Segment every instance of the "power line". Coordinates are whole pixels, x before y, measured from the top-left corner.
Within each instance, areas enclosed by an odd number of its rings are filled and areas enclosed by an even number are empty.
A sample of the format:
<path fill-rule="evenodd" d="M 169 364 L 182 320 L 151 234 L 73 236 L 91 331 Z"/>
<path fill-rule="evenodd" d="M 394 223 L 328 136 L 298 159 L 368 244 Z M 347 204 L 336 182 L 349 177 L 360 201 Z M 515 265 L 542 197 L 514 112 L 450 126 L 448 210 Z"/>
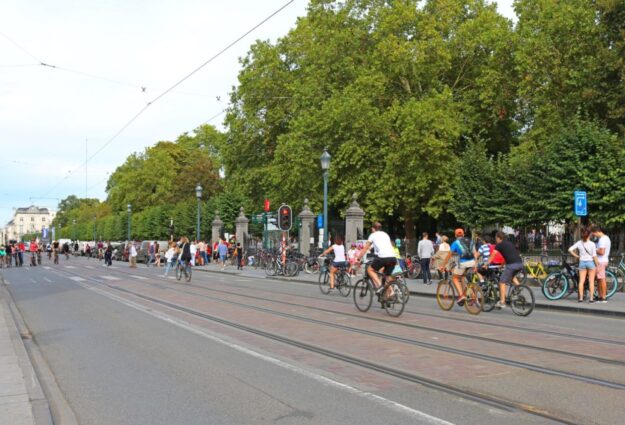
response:
<path fill-rule="evenodd" d="M 20 45 L 11 38 L 5 34 L 1 32 L 0 31 L 0 35 L 20 50 L 29 56 L 33 59 L 38 63 L 42 63 L 42 61 L 41 60 L 26 49 Z"/>
<path fill-rule="evenodd" d="M 206 66 L 212 62 L 247 36 L 271 19 L 295 1 L 296 0 L 289 0 L 282 6 L 261 21 L 225 47 L 175 83 L 150 101 L 140 110 L 110 138 L 98 149 L 92 155 L 88 157 L 84 163 L 74 170 L 69 172 L 67 176 L 45 193 L 44 197 L 49 194 L 59 186 L 73 174 L 84 167 L 91 160 L 107 147 L 135 121 L 153 104 L 162 98 L 192 76 Z M 31 56 L 43 64 L 44 63 L 33 56 Z"/>

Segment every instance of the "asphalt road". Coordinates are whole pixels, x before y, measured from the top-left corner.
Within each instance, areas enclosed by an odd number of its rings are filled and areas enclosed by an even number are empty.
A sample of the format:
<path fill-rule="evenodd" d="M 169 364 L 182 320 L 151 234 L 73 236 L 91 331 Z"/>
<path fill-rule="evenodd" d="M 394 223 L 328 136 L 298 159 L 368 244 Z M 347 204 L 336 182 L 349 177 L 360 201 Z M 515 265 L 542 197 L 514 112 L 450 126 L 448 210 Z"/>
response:
<path fill-rule="evenodd" d="M 81 424 L 233 424 L 256 423 L 295 424 L 434 424 L 621 423 L 625 410 L 625 339 L 624 320 L 536 311 L 528 318 L 517 318 L 508 311 L 470 316 L 460 309 L 442 313 L 432 298 L 411 297 L 407 312 L 399 319 L 388 318 L 378 307 L 365 314 L 357 312 L 349 298 L 321 295 L 316 286 L 196 272 L 190 285 L 161 277 L 163 269 L 144 268 L 129 270 L 127 264 L 115 263 L 112 270 L 93 260 L 72 259 L 55 266 L 44 262 L 44 267 L 1 270 L 8 287 L 71 408 Z"/>

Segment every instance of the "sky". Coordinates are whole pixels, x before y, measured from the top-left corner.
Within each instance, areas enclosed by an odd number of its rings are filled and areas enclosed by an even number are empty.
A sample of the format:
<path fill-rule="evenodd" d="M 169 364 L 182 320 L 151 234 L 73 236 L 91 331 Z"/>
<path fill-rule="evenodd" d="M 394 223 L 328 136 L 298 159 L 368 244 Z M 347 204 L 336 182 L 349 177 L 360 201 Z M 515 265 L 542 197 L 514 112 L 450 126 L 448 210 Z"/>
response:
<path fill-rule="evenodd" d="M 161 140 L 170 140 L 207 122 L 221 128 L 224 110 L 240 69 L 239 59 L 245 55 L 255 40 L 275 40 L 287 33 L 306 12 L 307 0 L 296 0 L 256 30 L 150 106 L 117 136 L 119 131 L 153 99 L 284 5 L 288 0 L 231 0 L 227 1 L 185 0 L 32 0 L 26 1 L 0 0 L 0 227 L 13 217 L 13 208 L 34 204 L 55 209 L 59 201 L 69 195 L 106 199 L 105 187 L 108 177 L 132 152 L 139 152 Z M 513 20 L 512 0 L 498 0 L 498 10 Z M 42 62 L 56 67 L 41 66 Z"/>

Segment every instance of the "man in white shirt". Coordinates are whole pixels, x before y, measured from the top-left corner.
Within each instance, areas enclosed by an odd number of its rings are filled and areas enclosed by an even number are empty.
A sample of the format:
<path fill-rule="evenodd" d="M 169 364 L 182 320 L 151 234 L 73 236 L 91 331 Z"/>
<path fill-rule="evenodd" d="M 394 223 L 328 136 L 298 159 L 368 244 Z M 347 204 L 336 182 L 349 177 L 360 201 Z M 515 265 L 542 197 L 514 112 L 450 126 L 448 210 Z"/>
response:
<path fill-rule="evenodd" d="M 596 276 L 598 284 L 598 303 L 607 303 L 607 293 L 606 270 L 609 263 L 609 258 L 611 247 L 611 241 L 609 237 L 603 233 L 602 228 L 598 225 L 593 225 L 590 229 L 594 237 L 598 238 L 596 245 L 596 250 L 598 258 L 597 272 Z"/>
<path fill-rule="evenodd" d="M 378 221 L 372 225 L 370 236 L 364 247 L 357 256 L 357 260 L 360 260 L 373 245 L 375 257 L 369 267 L 367 272 L 376 289 L 376 294 L 383 290 L 380 280 L 376 272 L 383 268 L 385 276 L 390 277 L 397 261 L 391 240 L 388 234 L 381 230 L 382 226 Z"/>
<path fill-rule="evenodd" d="M 434 254 L 434 250 L 433 243 L 429 240 L 429 236 L 427 232 L 423 232 L 422 237 L 418 244 L 418 255 L 420 259 L 421 266 L 423 279 L 423 283 L 430 286 L 432 279 L 430 269 L 431 258 Z"/>

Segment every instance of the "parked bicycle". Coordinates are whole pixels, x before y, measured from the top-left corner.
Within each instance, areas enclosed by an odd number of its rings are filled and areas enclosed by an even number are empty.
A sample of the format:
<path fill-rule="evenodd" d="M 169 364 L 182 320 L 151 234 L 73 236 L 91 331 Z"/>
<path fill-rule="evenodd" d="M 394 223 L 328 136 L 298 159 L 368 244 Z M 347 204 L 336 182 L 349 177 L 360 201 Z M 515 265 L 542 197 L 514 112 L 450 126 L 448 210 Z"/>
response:
<path fill-rule="evenodd" d="M 378 301 L 388 314 L 393 317 L 399 317 L 403 312 L 408 299 L 408 295 L 409 291 L 401 276 L 401 272 L 388 278 L 384 273 L 376 272 L 380 279 L 380 281 L 384 287 L 384 290 L 376 294 L 375 288 L 368 274 L 368 269 L 370 265 L 370 261 L 365 263 L 365 269 L 364 278 L 358 280 L 354 286 L 353 295 L 354 303 L 357 309 L 362 312 L 367 312 L 371 307 L 374 295 L 376 295 Z"/>
<path fill-rule="evenodd" d="M 524 256 L 523 259 L 524 268 L 517 274 L 517 279 L 522 283 L 527 283 L 531 280 L 537 282 L 543 282 L 548 275 L 557 270 L 553 270 L 560 264 L 555 261 L 549 261 L 548 256 L 544 255 L 541 255 L 538 261 L 536 256 Z"/>
<path fill-rule="evenodd" d="M 338 290 L 341 295 L 345 297 L 349 296 L 351 289 L 351 279 L 347 270 L 348 265 L 343 267 L 339 267 L 335 274 L 334 281 L 334 288 Z M 326 295 L 330 293 L 330 259 L 325 258 L 321 267 L 319 277 L 319 287 L 321 292 Z"/>
<path fill-rule="evenodd" d="M 524 317 L 530 315 L 535 306 L 535 298 L 533 292 L 526 283 L 522 282 L 520 285 L 506 284 L 509 288 L 506 292 L 506 303 L 510 305 L 514 314 Z M 479 271 L 485 278 L 485 282 L 481 286 L 484 295 L 484 299 L 482 309 L 486 312 L 492 311 L 495 307 L 500 298 L 500 291 L 499 287 L 502 268 L 487 268 Z"/>
<path fill-rule="evenodd" d="M 265 268 L 265 273 L 269 276 L 280 276 L 293 277 L 297 275 L 299 271 L 298 264 L 287 257 L 286 259 L 286 263 L 285 265 L 280 257 L 275 257 L 272 262 L 268 264 Z"/>
<path fill-rule="evenodd" d="M 577 267 L 570 264 L 567 260 L 567 256 L 563 254 L 561 270 L 549 274 L 545 279 L 542 286 L 542 293 L 547 299 L 553 301 L 565 298 L 574 293 L 578 293 L 579 283 L 579 275 Z M 614 295 L 618 288 L 618 277 L 610 270 L 606 270 L 606 283 L 607 289 L 606 298 L 608 299 Z M 586 298 L 590 296 L 588 286 L 585 285 L 583 297 Z M 593 299 L 598 298 L 598 289 L 595 285 Z"/>
<path fill-rule="evenodd" d="M 614 266 L 608 266 L 608 270 L 616 276 L 617 280 L 617 291 L 625 291 L 625 253 L 623 253 L 618 257 L 621 260 Z"/>

